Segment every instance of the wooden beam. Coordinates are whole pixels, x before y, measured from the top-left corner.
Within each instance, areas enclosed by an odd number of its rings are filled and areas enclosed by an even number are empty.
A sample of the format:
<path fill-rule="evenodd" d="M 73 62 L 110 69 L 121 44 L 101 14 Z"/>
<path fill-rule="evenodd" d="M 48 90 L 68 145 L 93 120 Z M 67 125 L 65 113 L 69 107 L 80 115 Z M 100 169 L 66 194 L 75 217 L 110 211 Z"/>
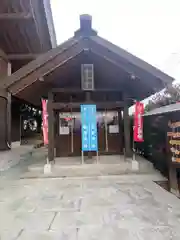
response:
<path fill-rule="evenodd" d="M 57 68 L 63 65 L 72 59 L 80 54 L 83 50 L 82 44 L 83 43 L 79 42 L 78 43 L 72 46 L 72 48 L 61 50 L 63 51 L 50 59 L 42 65 L 38 67 L 33 69 L 29 74 L 17 80 L 17 82 L 13 80 L 14 75 L 16 78 L 16 75 L 15 74 L 11 75 L 13 76 L 11 80 L 11 86 L 9 82 L 8 85 L 10 85 L 9 91 L 14 95 L 23 90 L 23 89 L 37 81 L 39 78 L 44 76 L 47 74 L 52 72 Z M 6 84 L 8 83 L 4 83 L 2 87 L 6 87 Z M 26 68 L 24 67 L 23 67 L 24 69 Z"/>
<path fill-rule="evenodd" d="M 56 102 L 52 103 L 52 105 L 53 109 L 57 109 L 70 108 L 80 108 L 80 105 L 83 104 L 94 104 L 98 107 L 96 108 L 119 108 L 124 106 L 124 102 L 122 101 L 117 101 L 107 102 L 103 101 L 105 102 L 99 102 L 88 101 L 84 102 L 70 102 L 65 103 L 64 101 L 64 103 L 60 102 L 62 103 Z"/>
<path fill-rule="evenodd" d="M 25 20 L 32 19 L 32 17 L 33 17 L 31 13 L 19 12 L 21 13 L 0 13 L 0 20 Z"/>
<path fill-rule="evenodd" d="M 83 89 L 75 88 L 68 88 L 70 89 L 66 88 L 52 88 L 52 92 L 55 93 L 81 93 L 88 92 L 84 90 Z M 98 92 L 103 92 L 107 93 L 105 92 L 109 93 L 116 92 L 121 92 L 121 90 L 117 89 L 95 89 L 91 91 L 88 91 L 89 92 L 93 92 L 91 93 Z"/>
<path fill-rule="evenodd" d="M 47 24 L 48 28 L 49 36 L 50 36 L 51 44 L 52 48 L 55 48 L 57 45 L 56 35 L 53 21 L 52 13 L 51 8 L 51 4 L 49 0 L 43 0 L 44 9 L 46 17 Z"/>
<path fill-rule="evenodd" d="M 68 41 L 64 43 L 58 47 L 51 50 L 45 53 L 43 53 L 41 57 L 24 66 L 20 69 L 7 78 L 1 79 L 0 84 L 0 88 L 10 88 L 12 85 L 17 84 L 18 84 L 19 81 L 25 78 L 38 70 L 43 66 L 48 64 L 49 62 L 54 61 L 57 57 L 58 56 L 65 53 L 70 49 L 79 45 L 79 40 L 77 39 L 73 39 L 70 41 Z M 60 66 L 61 64 L 57 65 L 53 69 L 49 69 L 44 75 L 47 74 L 56 69 L 56 67 Z M 36 82 L 36 79 L 40 77 L 40 76 L 35 79 Z M 25 81 L 27 82 L 27 78 Z M 33 80 L 32 84 L 34 82 Z"/>
<path fill-rule="evenodd" d="M 35 59 L 39 56 L 41 55 L 39 54 L 8 54 L 7 56 L 8 60 L 11 60 L 9 61 L 14 60 L 31 60 Z"/>
<path fill-rule="evenodd" d="M 34 22 L 37 34 L 39 41 L 39 42 L 41 49 L 42 53 L 43 51 L 44 43 L 43 39 L 44 41 L 43 37 L 44 38 L 43 32 L 43 28 L 44 27 L 40 26 L 41 16 L 38 11 L 38 14 L 36 10 L 38 9 L 39 11 L 38 2 L 39 1 L 30 0 L 30 3 L 31 13 L 33 17 Z"/>

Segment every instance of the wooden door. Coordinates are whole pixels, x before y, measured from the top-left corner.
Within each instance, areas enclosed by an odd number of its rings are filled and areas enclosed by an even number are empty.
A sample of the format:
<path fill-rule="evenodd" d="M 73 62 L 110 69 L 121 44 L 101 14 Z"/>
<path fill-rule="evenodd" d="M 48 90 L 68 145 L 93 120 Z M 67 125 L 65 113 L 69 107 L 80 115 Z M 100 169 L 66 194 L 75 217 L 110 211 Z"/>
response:
<path fill-rule="evenodd" d="M 107 128 L 107 132 L 108 148 L 108 152 L 113 154 L 120 153 L 121 145 L 122 144 L 120 140 L 120 134 L 122 134 L 120 129 L 119 128 L 118 112 L 114 111 L 108 111 L 106 115 Z"/>
<path fill-rule="evenodd" d="M 82 155 L 81 154 L 81 119 L 80 112 L 74 112 L 73 115 L 73 141 L 72 140 L 73 144 L 73 148 L 72 146 L 73 151 L 73 155 L 78 156 Z"/>
<path fill-rule="evenodd" d="M 56 132 L 56 155 L 57 157 L 64 156 L 69 156 L 71 152 L 71 126 L 69 122 L 69 119 L 67 113 L 60 113 L 58 117 L 59 117 L 59 121 Z"/>
<path fill-rule="evenodd" d="M 56 137 L 56 155 L 59 156 L 72 156 L 70 155 L 81 156 L 81 119 L 80 112 L 74 112 L 67 114 L 61 114 L 59 120 L 59 132 Z M 97 121 L 98 143 L 98 148 L 99 154 L 113 154 L 120 153 L 121 146 L 122 142 L 120 140 L 120 134 L 122 134 L 119 128 L 118 119 L 118 113 L 113 111 L 107 112 L 103 111 L 101 112 L 97 112 Z"/>
<path fill-rule="evenodd" d="M 105 123 L 104 112 L 100 111 L 102 112 L 97 112 L 97 124 L 98 140 L 98 150 L 100 154 L 104 153 L 106 150 L 105 132 Z"/>

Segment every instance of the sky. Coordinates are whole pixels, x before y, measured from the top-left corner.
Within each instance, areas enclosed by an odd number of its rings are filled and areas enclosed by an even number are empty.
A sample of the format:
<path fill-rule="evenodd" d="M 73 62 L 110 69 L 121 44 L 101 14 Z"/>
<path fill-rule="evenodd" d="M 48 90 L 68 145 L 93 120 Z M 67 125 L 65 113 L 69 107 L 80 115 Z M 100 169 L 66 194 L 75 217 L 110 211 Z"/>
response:
<path fill-rule="evenodd" d="M 103 0 L 51 0 L 51 5 L 53 16 L 57 40 L 58 45 L 59 44 L 73 36 L 75 30 L 79 29 L 79 14 L 88 14 L 92 15 L 92 24 L 94 29 L 97 30 L 99 35 L 153 65 L 154 66 L 159 68 L 180 81 L 180 32 L 179 28 L 180 18 L 180 0 Z"/>

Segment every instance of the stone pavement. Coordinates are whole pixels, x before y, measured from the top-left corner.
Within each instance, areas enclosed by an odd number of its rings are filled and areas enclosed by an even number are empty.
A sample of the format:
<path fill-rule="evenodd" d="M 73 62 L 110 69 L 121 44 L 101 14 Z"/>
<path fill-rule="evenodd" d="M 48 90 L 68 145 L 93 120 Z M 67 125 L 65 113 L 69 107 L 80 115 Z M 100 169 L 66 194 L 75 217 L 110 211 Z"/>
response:
<path fill-rule="evenodd" d="M 33 145 L 27 145 L 17 146 L 16 145 L 12 147 L 10 151 L 0 151 L 0 172 L 8 169 L 14 166 L 25 159 L 29 158 L 35 150 L 33 147 Z"/>
<path fill-rule="evenodd" d="M 180 201 L 174 196 L 167 192 L 152 181 L 149 176 L 143 175 L 121 175 L 123 176 L 80 178 L 70 178 L 60 179 L 56 178 L 42 179 L 25 179 L 0 181 L 0 240 L 10 240 L 14 239 L 23 240 L 54 240 L 58 239 L 67 240 L 116 240 L 120 239 L 125 240 L 167 240 L 171 239 L 176 240 L 180 240 L 180 231 L 179 227 L 180 221 Z"/>

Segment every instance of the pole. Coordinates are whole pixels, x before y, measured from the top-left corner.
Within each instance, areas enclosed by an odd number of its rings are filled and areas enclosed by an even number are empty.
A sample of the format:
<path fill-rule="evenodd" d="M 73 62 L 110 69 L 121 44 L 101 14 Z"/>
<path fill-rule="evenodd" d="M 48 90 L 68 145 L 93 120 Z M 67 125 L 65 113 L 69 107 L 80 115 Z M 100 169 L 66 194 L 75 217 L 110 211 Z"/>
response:
<path fill-rule="evenodd" d="M 21 126 L 22 122 L 22 118 L 21 120 L 22 115 L 20 113 L 20 127 L 19 131 L 20 137 L 20 146 L 22 144 L 21 135 L 22 135 L 22 131 L 21 127 L 23 126 Z"/>
<path fill-rule="evenodd" d="M 97 150 L 96 154 L 97 152 L 97 157 L 96 155 L 97 159 L 96 163 L 98 164 L 99 162 L 99 154 Z"/>
<path fill-rule="evenodd" d="M 135 148 L 134 144 L 135 142 L 133 140 L 133 160 L 135 161 L 136 160 L 135 153 L 135 149 L 134 146 Z"/>
<path fill-rule="evenodd" d="M 81 154 L 82 160 L 82 164 L 84 164 L 84 152 L 82 150 Z"/>
<path fill-rule="evenodd" d="M 74 122 L 72 110 L 72 105 L 70 108 L 70 116 L 71 120 L 70 118 L 71 123 L 70 127 L 68 123 L 68 127 L 69 127 L 71 131 L 70 133 L 71 137 L 70 135 L 71 139 L 71 152 L 73 155 L 74 149 L 73 138 L 74 136 L 73 135 L 74 127 L 73 120 Z M 70 98 L 71 103 L 73 100 L 71 95 Z"/>
<path fill-rule="evenodd" d="M 132 141 L 133 155 L 133 160 L 135 161 L 136 160 L 135 157 L 135 148 L 134 135 L 134 125 L 133 128 L 133 134 Z"/>
<path fill-rule="evenodd" d="M 108 134 L 107 121 L 107 111 L 105 108 L 105 140 L 106 148 L 106 152 L 108 152 Z"/>

